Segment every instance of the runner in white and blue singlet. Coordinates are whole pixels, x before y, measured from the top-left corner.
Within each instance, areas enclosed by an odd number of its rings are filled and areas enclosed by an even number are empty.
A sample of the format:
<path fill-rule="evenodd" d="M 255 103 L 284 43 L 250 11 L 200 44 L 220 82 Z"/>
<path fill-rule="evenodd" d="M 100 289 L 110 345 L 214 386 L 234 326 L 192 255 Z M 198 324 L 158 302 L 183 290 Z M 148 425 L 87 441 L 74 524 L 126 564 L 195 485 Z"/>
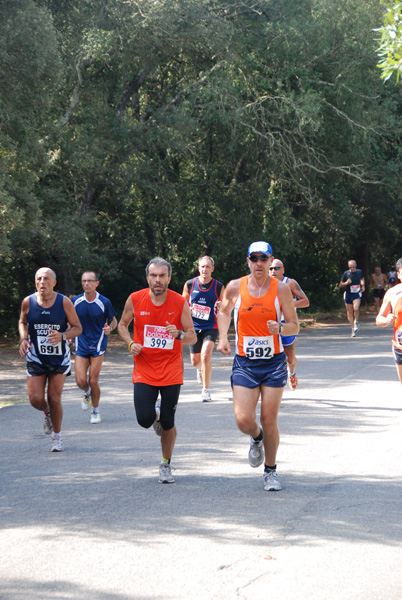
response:
<path fill-rule="evenodd" d="M 80 403 L 83 410 L 87 410 L 92 406 L 90 421 L 91 424 L 101 423 L 99 408 L 100 395 L 99 378 L 104 355 L 106 351 L 108 337 L 113 329 L 117 327 L 116 313 L 109 299 L 98 293 L 96 288 L 99 284 L 99 279 L 96 273 L 92 271 L 85 271 L 81 278 L 84 293 L 72 298 L 73 303 L 81 322 L 83 329 L 82 334 L 75 339 L 75 374 L 77 386 L 85 392 Z"/>

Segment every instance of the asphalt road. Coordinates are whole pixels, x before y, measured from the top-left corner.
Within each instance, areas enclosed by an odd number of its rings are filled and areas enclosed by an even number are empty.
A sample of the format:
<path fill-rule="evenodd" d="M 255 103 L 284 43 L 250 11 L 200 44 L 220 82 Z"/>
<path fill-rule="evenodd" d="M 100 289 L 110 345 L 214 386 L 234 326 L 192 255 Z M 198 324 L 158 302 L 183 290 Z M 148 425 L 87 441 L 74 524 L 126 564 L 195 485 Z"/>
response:
<path fill-rule="evenodd" d="M 229 382 L 231 359 L 214 352 L 213 403 L 202 403 L 186 348 L 186 375 L 177 414 L 178 437 L 173 462 L 176 484 L 158 484 L 159 440 L 152 430 L 142 430 L 136 423 L 132 401 L 131 360 L 123 344 L 112 347 L 105 360 L 102 376 L 101 425 L 89 425 L 89 414 L 81 411 L 78 391 L 71 376 L 66 384 L 64 396 L 64 454 L 49 453 L 50 439 L 42 433 L 42 415 L 25 403 L 0 409 L 0 599 L 5 600 L 113 600 L 264 599 L 272 596 L 281 600 L 400 599 L 402 595 L 402 469 L 401 450 L 402 396 L 391 354 L 391 330 L 376 328 L 372 319 L 363 322 L 360 334 L 352 340 L 347 324 L 302 331 L 298 341 L 299 387 L 295 392 L 286 389 L 280 415 L 281 443 L 278 456 L 278 473 L 284 490 L 277 493 L 263 492 L 261 468 L 252 470 L 247 463 L 248 439 L 239 432 L 234 423 Z M 3 391 L 20 395 L 25 388 L 24 366 L 10 374 Z"/>

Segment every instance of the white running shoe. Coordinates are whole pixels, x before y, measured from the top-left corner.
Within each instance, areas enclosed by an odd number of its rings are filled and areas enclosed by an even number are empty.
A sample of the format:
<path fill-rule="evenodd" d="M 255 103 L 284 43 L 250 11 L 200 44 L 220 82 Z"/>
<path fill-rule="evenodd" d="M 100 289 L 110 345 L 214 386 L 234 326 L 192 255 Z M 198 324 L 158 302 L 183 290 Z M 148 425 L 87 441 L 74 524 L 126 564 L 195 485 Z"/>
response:
<path fill-rule="evenodd" d="M 208 402 L 212 401 L 211 395 L 209 389 L 204 388 L 201 395 L 201 398 L 203 402 Z"/>
<path fill-rule="evenodd" d="M 355 330 L 352 330 L 351 336 L 352 338 L 356 337 L 356 333 Z"/>
<path fill-rule="evenodd" d="M 355 332 L 359 331 L 360 327 L 359 323 L 358 321 L 354 321 L 354 330 Z"/>
<path fill-rule="evenodd" d="M 52 435 L 51 442 L 52 440 L 51 451 L 54 452 L 60 452 L 64 451 L 64 446 L 63 441 L 61 435 L 53 434 Z"/>
<path fill-rule="evenodd" d="M 160 401 L 155 404 L 155 406 L 156 418 L 153 424 L 153 427 L 156 434 L 160 437 L 162 432 L 162 428 L 160 422 L 160 408 L 161 404 Z"/>
<path fill-rule="evenodd" d="M 197 383 L 202 385 L 203 381 L 202 380 L 202 371 L 199 369 L 197 369 Z"/>
<path fill-rule="evenodd" d="M 248 458 L 250 466 L 254 468 L 258 467 L 263 463 L 264 459 L 264 449 L 263 440 L 256 442 L 251 435 L 250 438 L 250 446 Z"/>
<path fill-rule="evenodd" d="M 45 412 L 44 414 L 44 420 L 43 427 L 45 434 L 49 435 L 52 433 L 53 429 L 53 428 L 52 422 L 49 414 L 48 416 Z"/>
<path fill-rule="evenodd" d="M 265 491 L 280 491 L 282 488 L 277 476 L 276 470 L 270 470 L 272 471 L 264 472 L 263 478 L 264 488 Z"/>
<path fill-rule="evenodd" d="M 159 483 L 172 483 L 175 481 L 173 477 L 171 472 L 171 468 L 170 464 L 165 463 L 161 463 L 159 467 Z"/>
<path fill-rule="evenodd" d="M 81 401 L 82 410 L 85 411 L 86 411 L 91 408 L 92 402 L 90 393 L 88 394 L 84 394 Z"/>
<path fill-rule="evenodd" d="M 90 423 L 93 424 L 101 423 L 101 417 L 99 412 L 96 413 L 92 412 L 91 411 Z"/>

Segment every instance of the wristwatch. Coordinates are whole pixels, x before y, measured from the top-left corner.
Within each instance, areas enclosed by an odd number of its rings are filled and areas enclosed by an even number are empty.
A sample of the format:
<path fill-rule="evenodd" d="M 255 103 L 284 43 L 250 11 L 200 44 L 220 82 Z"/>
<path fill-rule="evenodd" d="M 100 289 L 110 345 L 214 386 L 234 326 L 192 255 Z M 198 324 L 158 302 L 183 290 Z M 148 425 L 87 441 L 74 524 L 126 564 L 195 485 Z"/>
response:
<path fill-rule="evenodd" d="M 184 332 L 182 330 L 178 330 L 178 334 L 177 339 L 180 341 L 182 341 L 184 337 Z"/>
<path fill-rule="evenodd" d="M 64 332 L 62 335 L 62 340 L 66 342 L 67 340 L 66 334 Z"/>
<path fill-rule="evenodd" d="M 283 324 L 281 323 L 279 323 L 279 334 L 281 334 L 283 328 Z"/>

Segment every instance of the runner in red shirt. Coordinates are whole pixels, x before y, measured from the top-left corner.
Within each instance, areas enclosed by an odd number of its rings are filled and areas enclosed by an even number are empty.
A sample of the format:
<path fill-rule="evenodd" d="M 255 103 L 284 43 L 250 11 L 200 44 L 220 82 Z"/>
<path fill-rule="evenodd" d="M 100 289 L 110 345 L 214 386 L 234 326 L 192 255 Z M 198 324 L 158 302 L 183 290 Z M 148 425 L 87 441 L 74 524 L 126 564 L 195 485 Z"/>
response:
<path fill-rule="evenodd" d="M 149 287 L 131 294 L 128 298 L 118 328 L 119 334 L 126 343 L 134 359 L 133 377 L 134 389 L 134 404 L 138 423 L 146 429 L 153 425 L 157 434 L 161 436 L 162 460 L 159 470 L 159 483 L 174 483 L 170 463 L 177 434 L 175 424 L 175 412 L 183 379 L 182 343 L 193 344 L 197 340 L 188 304 L 182 296 L 168 288 L 171 278 L 171 264 L 158 256 L 149 262 L 146 268 L 146 276 Z M 134 321 L 133 339 L 131 338 L 128 327 Z"/>

